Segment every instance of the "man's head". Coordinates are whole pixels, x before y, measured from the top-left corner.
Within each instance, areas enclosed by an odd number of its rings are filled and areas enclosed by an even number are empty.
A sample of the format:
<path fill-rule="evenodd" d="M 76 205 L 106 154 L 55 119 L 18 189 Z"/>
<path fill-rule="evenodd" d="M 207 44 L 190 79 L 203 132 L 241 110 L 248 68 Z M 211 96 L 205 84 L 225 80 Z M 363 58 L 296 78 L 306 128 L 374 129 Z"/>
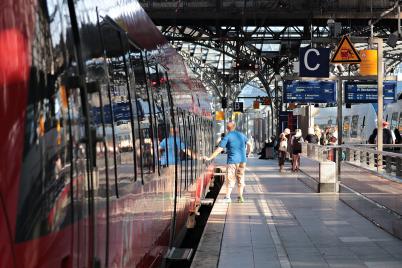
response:
<path fill-rule="evenodd" d="M 229 123 L 228 121 L 227 128 L 228 132 L 231 131 L 235 130 L 236 126 L 234 122 L 230 121 Z"/>
<path fill-rule="evenodd" d="M 170 135 L 173 136 L 174 136 L 175 132 L 175 129 L 172 127 L 170 127 Z"/>
<path fill-rule="evenodd" d="M 387 121 L 383 121 L 383 128 L 388 128 L 389 127 L 389 123 Z"/>
<path fill-rule="evenodd" d="M 285 135 L 289 135 L 290 133 L 290 129 L 289 128 L 285 128 L 284 133 Z"/>

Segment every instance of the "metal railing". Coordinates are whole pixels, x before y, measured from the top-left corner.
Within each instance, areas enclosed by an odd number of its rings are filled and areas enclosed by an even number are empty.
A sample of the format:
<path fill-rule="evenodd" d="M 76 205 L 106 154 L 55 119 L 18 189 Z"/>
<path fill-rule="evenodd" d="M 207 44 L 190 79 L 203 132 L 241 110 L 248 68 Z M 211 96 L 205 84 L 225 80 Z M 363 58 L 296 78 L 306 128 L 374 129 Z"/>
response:
<path fill-rule="evenodd" d="M 384 145 L 384 151 L 379 151 L 375 150 L 375 145 L 367 144 L 345 145 L 340 146 L 336 145 L 332 146 L 324 146 L 316 144 L 302 143 L 302 152 L 309 158 L 319 161 L 329 161 L 338 162 L 338 151 L 341 150 L 342 154 L 341 161 L 368 169 L 382 175 L 388 175 L 402 179 L 402 145 L 398 145 L 390 144 Z"/>
<path fill-rule="evenodd" d="M 397 178 L 402 178 L 402 145 L 384 145 L 384 149 L 388 151 L 379 151 L 375 150 L 373 145 L 355 145 L 351 146 L 346 145 L 342 146 L 345 157 L 345 161 L 355 165 L 359 166 L 375 171 L 380 174 L 384 174 L 399 177 Z"/>

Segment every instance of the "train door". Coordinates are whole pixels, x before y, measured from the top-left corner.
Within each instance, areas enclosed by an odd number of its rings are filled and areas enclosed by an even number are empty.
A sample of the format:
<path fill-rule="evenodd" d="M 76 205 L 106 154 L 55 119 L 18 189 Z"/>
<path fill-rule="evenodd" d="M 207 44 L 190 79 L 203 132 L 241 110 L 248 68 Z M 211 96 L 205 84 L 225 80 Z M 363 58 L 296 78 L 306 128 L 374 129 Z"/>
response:
<path fill-rule="evenodd" d="M 393 112 L 395 113 L 392 113 L 391 117 L 391 121 L 390 128 L 393 132 L 395 128 L 397 128 L 399 123 L 398 112 Z"/>
<path fill-rule="evenodd" d="M 346 116 L 344 117 L 343 126 L 343 130 L 344 138 L 348 138 L 349 137 L 350 129 L 350 116 Z"/>

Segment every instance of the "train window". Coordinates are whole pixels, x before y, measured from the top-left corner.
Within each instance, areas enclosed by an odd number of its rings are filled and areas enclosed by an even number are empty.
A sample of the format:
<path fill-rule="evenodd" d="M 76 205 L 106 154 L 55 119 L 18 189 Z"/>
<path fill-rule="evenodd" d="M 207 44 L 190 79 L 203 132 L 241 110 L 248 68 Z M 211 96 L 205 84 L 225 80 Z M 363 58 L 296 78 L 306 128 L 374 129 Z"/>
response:
<path fill-rule="evenodd" d="M 178 135 L 180 142 L 184 143 L 184 148 L 179 148 L 182 149 L 179 153 L 180 157 L 179 155 L 180 161 L 176 164 L 178 164 L 179 171 L 178 178 L 180 183 L 179 192 L 180 197 L 183 189 L 184 191 L 185 187 L 185 181 L 187 162 L 187 156 L 184 151 L 188 148 L 185 137 L 185 127 L 184 112 L 182 111 L 178 108 L 176 113 L 177 117 L 177 125 L 178 131 L 177 135 Z"/>
<path fill-rule="evenodd" d="M 74 199 L 84 194 L 86 167 L 86 146 L 81 142 L 84 137 L 84 123 L 79 88 L 66 88 L 65 79 L 76 72 L 76 63 L 73 50 L 66 50 L 68 18 L 68 8 L 64 5 L 60 5 L 49 2 L 47 8 L 43 8 L 47 4 L 39 5 L 37 10 L 32 45 L 30 77 L 25 118 L 24 148 L 23 153 L 16 224 L 16 242 L 22 242 L 36 238 L 64 228 L 73 221 L 72 216 L 72 194 L 74 190 Z M 84 217 L 87 213 L 85 208 L 76 213 L 76 217 Z M 53 14 L 51 21 L 49 14 Z"/>
<path fill-rule="evenodd" d="M 398 121 L 399 117 L 398 119 L 398 112 L 395 112 L 393 113 L 392 114 L 390 128 L 392 130 L 393 130 L 398 127 L 399 122 Z"/>
<path fill-rule="evenodd" d="M 349 116 L 345 116 L 344 118 L 343 127 L 344 135 L 345 137 L 349 136 L 350 128 L 350 120 Z"/>
<path fill-rule="evenodd" d="M 158 174 L 161 175 L 163 167 L 161 161 L 161 157 L 162 148 L 160 148 L 160 144 L 162 140 L 169 136 L 169 128 L 167 118 L 167 111 L 165 111 L 165 108 L 163 98 L 161 95 L 155 94 L 154 98 L 154 104 L 156 108 L 157 113 L 155 113 L 156 117 L 157 131 L 158 151 L 157 149 L 158 159 Z"/>
<path fill-rule="evenodd" d="M 352 121 L 351 126 L 350 137 L 352 138 L 356 138 L 358 134 L 358 123 L 359 117 L 358 115 L 354 115 L 353 117 L 352 115 Z"/>
<path fill-rule="evenodd" d="M 399 116 L 399 130 L 402 134 L 402 111 Z"/>
<path fill-rule="evenodd" d="M 136 77 L 136 81 L 134 93 L 135 93 L 135 101 L 137 113 L 138 115 L 136 119 L 139 126 L 138 144 L 138 151 L 140 156 L 140 164 L 143 182 L 151 180 L 154 172 L 155 172 L 155 159 L 157 156 L 155 151 L 156 149 L 155 140 L 154 119 L 153 101 L 152 96 L 149 91 L 148 84 L 146 78 Z M 137 51 L 132 49 L 130 53 L 129 60 L 130 65 L 134 72 L 142 67 L 145 71 L 145 65 L 144 58 L 141 51 Z M 146 71 L 137 73 L 139 77 L 147 72 Z"/>

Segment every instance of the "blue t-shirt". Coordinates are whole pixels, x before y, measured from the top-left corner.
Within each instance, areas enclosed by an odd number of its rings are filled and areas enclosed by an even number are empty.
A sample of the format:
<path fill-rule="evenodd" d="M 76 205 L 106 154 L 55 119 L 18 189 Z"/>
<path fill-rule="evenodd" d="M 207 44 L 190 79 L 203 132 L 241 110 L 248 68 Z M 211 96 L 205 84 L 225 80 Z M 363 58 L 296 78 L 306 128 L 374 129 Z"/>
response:
<path fill-rule="evenodd" d="M 163 139 L 160 144 L 160 148 L 163 149 L 163 154 L 162 152 L 160 163 L 161 161 L 161 165 L 172 165 L 176 164 L 177 161 L 175 156 L 175 152 L 174 145 L 175 147 L 174 137 L 172 136 L 165 139 Z M 185 146 L 183 142 L 181 142 L 180 138 L 176 136 L 177 154 L 180 155 L 180 151 L 185 150 Z M 178 156 L 178 160 L 180 160 Z"/>
<path fill-rule="evenodd" d="M 237 131 L 230 131 L 221 141 L 219 145 L 219 147 L 228 149 L 227 150 L 227 163 L 230 164 L 236 164 L 246 162 L 246 149 L 245 147 L 248 140 L 246 136 L 243 134 Z"/>

